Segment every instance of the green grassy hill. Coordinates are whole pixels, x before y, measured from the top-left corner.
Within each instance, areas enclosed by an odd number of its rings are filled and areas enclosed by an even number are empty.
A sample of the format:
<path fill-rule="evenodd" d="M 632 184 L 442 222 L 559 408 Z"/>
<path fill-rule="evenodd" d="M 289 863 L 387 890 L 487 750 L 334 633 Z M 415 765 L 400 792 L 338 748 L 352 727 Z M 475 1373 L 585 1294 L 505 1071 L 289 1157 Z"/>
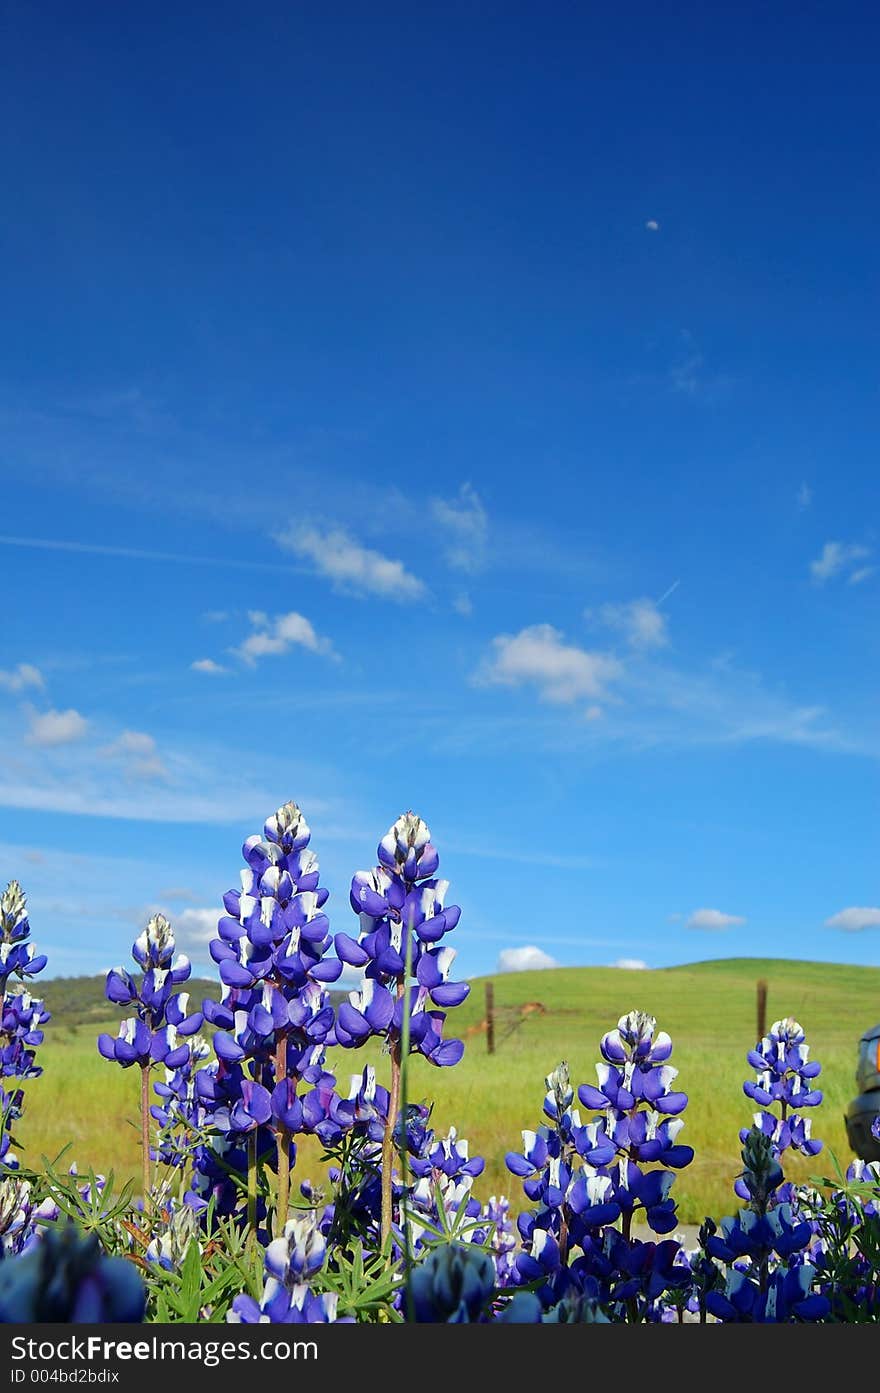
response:
<path fill-rule="evenodd" d="M 50 1029 L 78 1027 L 98 1023 L 105 1029 L 110 1008 L 104 993 L 105 975 L 60 977 L 34 983 L 31 992 L 43 999 L 53 1018 Z M 221 988 L 217 980 L 191 978 L 182 989 L 189 993 L 193 1009 L 206 997 L 219 1000 Z"/>
<path fill-rule="evenodd" d="M 673 1037 L 680 1086 L 690 1095 L 682 1138 L 696 1149 L 696 1162 L 679 1176 L 674 1191 L 683 1223 L 731 1210 L 731 1184 L 739 1166 L 739 1128 L 748 1124 L 753 1110 L 741 1087 L 750 1072 L 744 1057 L 756 1040 L 756 980 L 768 982 L 768 1022 L 790 1014 L 801 1020 L 814 1057 L 822 1063 L 823 1104 L 812 1111 L 814 1133 L 846 1163 L 850 1157 L 843 1125 L 843 1111 L 853 1095 L 857 1040 L 880 1016 L 880 969 L 821 963 L 734 959 L 659 970 L 632 971 L 604 968 L 563 969 L 495 976 L 496 1053 L 486 1054 L 484 980 L 474 980 L 469 1000 L 450 1016 L 448 1033 L 462 1035 L 467 1045 L 464 1061 L 453 1070 L 438 1070 L 418 1060 L 412 1070 L 410 1096 L 435 1100 L 434 1125 L 444 1132 L 452 1123 L 488 1164 L 477 1185 L 478 1194 L 509 1193 L 519 1206 L 522 1192 L 503 1164 L 505 1152 L 519 1147 L 521 1129 L 540 1123 L 544 1076 L 562 1059 L 568 1060 L 574 1082 L 594 1081 L 599 1039 L 629 1009 L 648 1010 Z M 102 998 L 102 978 L 47 981 L 44 994 L 54 1014 L 41 1055 L 45 1076 L 28 1084 L 29 1107 L 18 1131 L 30 1163 L 67 1143 L 81 1170 L 87 1166 L 134 1175 L 137 1163 L 136 1078 L 99 1057 L 94 1040 L 99 1027 L 116 1032 L 116 1020 Z M 383 1072 L 385 1065 L 377 1050 L 335 1051 L 330 1062 L 346 1094 L 350 1075 L 371 1061 Z M 317 1147 L 304 1143 L 297 1170 L 302 1175 L 318 1173 Z M 790 1170 L 793 1179 L 824 1171 L 825 1152 L 811 1162 L 800 1161 Z M 188 984 L 195 1000 L 217 992 L 216 983 Z"/>

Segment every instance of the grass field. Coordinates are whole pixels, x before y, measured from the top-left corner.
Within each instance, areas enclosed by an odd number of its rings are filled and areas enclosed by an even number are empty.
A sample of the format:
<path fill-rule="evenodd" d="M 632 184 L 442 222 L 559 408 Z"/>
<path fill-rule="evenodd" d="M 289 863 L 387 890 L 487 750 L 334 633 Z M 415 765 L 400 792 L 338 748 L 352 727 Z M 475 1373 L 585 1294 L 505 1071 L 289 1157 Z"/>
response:
<path fill-rule="evenodd" d="M 825 1141 L 825 1151 L 813 1161 L 798 1160 L 787 1172 L 795 1180 L 826 1171 L 829 1147 L 844 1164 L 851 1158 L 843 1124 L 844 1109 L 853 1095 L 857 1040 L 880 1016 L 880 969 L 818 963 L 744 959 L 709 962 L 666 970 L 564 969 L 496 976 L 496 1053 L 489 1057 L 481 1024 L 485 1013 L 483 980 L 474 981 L 469 1000 L 450 1017 L 448 1033 L 462 1035 L 467 1045 L 464 1061 L 454 1069 L 438 1070 L 419 1061 L 411 1071 L 410 1098 L 435 1099 L 434 1126 L 443 1133 L 451 1123 L 488 1162 L 476 1193 L 510 1193 L 517 1209 L 524 1202 L 519 1185 L 504 1167 L 504 1152 L 519 1148 L 521 1129 L 540 1123 L 544 1076 L 562 1059 L 568 1060 L 574 1082 L 595 1081 L 598 1039 L 630 1008 L 649 1011 L 672 1036 L 680 1086 L 690 1095 L 682 1138 L 697 1151 L 693 1165 L 679 1175 L 674 1191 L 682 1223 L 698 1222 L 706 1213 L 719 1217 L 732 1208 L 731 1184 L 739 1166 L 739 1128 L 748 1124 L 753 1110 L 741 1087 L 750 1072 L 744 1057 L 755 1041 L 755 985 L 760 977 L 768 982 L 768 1021 L 794 1014 L 805 1028 L 812 1053 L 822 1064 L 823 1105 L 812 1110 L 814 1134 Z M 55 1155 L 68 1140 L 77 1165 L 134 1177 L 138 1169 L 135 1071 L 123 1071 L 98 1056 L 94 1039 L 99 1028 L 116 1033 L 118 1019 L 84 991 L 77 1010 L 70 1004 L 75 988 L 47 982 L 47 1002 L 56 1013 L 40 1055 L 46 1073 L 27 1085 L 28 1105 L 19 1133 L 26 1163 L 34 1165 L 42 1154 Z M 350 1075 L 370 1061 L 382 1067 L 375 1051 L 334 1052 L 330 1062 L 346 1094 Z M 318 1149 L 304 1144 L 296 1171 L 300 1178 L 319 1175 Z"/>

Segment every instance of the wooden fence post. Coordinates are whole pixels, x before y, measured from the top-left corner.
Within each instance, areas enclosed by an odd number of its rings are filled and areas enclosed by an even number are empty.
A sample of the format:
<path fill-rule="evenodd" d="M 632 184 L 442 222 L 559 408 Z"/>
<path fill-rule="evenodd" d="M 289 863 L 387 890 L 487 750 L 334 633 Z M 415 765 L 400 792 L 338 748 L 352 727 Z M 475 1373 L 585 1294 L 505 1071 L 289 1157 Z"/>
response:
<path fill-rule="evenodd" d="M 495 1047 L 494 994 L 494 985 L 490 980 L 485 987 L 487 1052 L 494 1055 Z"/>
<path fill-rule="evenodd" d="M 757 981 L 757 1040 L 760 1041 L 766 1034 L 767 983 L 764 979 Z"/>

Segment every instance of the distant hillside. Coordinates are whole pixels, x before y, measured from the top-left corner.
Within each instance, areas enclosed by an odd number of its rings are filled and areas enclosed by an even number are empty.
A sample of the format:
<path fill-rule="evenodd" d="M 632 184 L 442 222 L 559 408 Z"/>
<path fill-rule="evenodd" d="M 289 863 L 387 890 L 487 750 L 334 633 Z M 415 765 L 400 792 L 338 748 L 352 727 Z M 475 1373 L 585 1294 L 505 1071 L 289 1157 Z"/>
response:
<path fill-rule="evenodd" d="M 806 1031 L 812 1059 L 821 1063 L 822 1105 L 812 1111 L 813 1135 L 825 1144 L 818 1158 L 792 1157 L 786 1164 L 787 1177 L 799 1181 L 831 1173 L 834 1156 L 845 1166 L 851 1157 L 842 1120 L 855 1091 L 858 1042 L 863 1031 L 880 1021 L 880 971 L 879 967 L 770 959 L 725 959 L 666 969 L 564 968 L 494 975 L 494 1053 L 489 1053 L 485 978 L 471 980 L 471 992 L 461 1007 L 449 1012 L 446 1033 L 465 1042 L 464 1057 L 458 1067 L 438 1069 L 421 1060 L 413 1061 L 409 1097 L 434 1102 L 433 1124 L 441 1137 L 453 1124 L 486 1164 L 477 1193 L 511 1195 L 516 1208 L 522 1204 L 522 1192 L 504 1165 L 505 1153 L 518 1147 L 521 1132 L 541 1123 L 546 1075 L 565 1059 L 575 1083 L 595 1081 L 600 1039 L 628 1009 L 650 1012 L 674 1042 L 672 1065 L 680 1071 L 677 1084 L 688 1096 L 683 1141 L 695 1148 L 696 1160 L 675 1179 L 681 1221 L 691 1223 L 730 1212 L 740 1159 L 739 1130 L 748 1125 L 756 1106 L 743 1092 L 743 1081 L 754 1074 L 745 1057 L 756 1040 L 756 982 L 767 984 L 767 1023 L 794 1014 Z M 57 979 L 40 984 L 55 1017 L 38 1056 L 45 1073 L 27 1085 L 28 1099 L 19 1139 L 30 1157 L 55 1156 L 71 1140 L 76 1164 L 137 1179 L 139 1162 L 136 1117 L 138 1087 L 130 1072 L 112 1067 L 97 1052 L 95 1037 L 102 1028 L 114 1032 L 121 1013 L 104 1000 L 102 977 Z M 360 1051 L 331 1050 L 328 1063 L 344 1093 L 366 1064 L 375 1065 L 380 1083 L 388 1081 L 389 1058 L 376 1038 Z M 302 1177 L 319 1173 L 318 1143 L 305 1137 L 297 1162 Z M 216 980 L 187 983 L 194 1001 L 219 993 Z"/>
<path fill-rule="evenodd" d="M 41 981 L 37 979 L 31 986 L 31 991 L 42 998 L 51 1014 L 55 1025 L 81 1025 L 105 1022 L 119 1010 L 106 999 L 104 992 L 105 975 L 62 977 Z M 193 1007 L 206 998 L 219 1000 L 221 991 L 218 981 L 192 978 L 180 990 L 189 992 Z"/>
<path fill-rule="evenodd" d="M 52 1016 L 54 1026 L 80 1026 L 106 1022 L 117 1014 L 124 1015 L 124 1010 L 107 1001 L 104 991 L 105 975 L 94 976 L 60 977 L 43 981 L 36 979 L 30 986 L 31 993 L 44 1001 Z M 196 1009 L 204 999 L 220 1000 L 222 988 L 217 980 L 192 978 L 176 990 L 190 993 L 190 1009 Z M 331 1000 L 335 1003 L 341 998 L 341 993 L 331 992 Z"/>
<path fill-rule="evenodd" d="M 621 1001 L 622 1010 L 635 1003 L 661 1013 L 660 1003 L 673 984 L 692 978 L 692 990 L 707 999 L 717 991 L 734 992 L 750 1011 L 754 998 L 754 985 L 760 977 L 769 983 L 769 1021 L 780 1015 L 807 1009 L 810 995 L 839 992 L 853 1000 L 866 992 L 876 998 L 875 1018 L 880 1020 L 880 967 L 775 959 L 730 958 L 704 961 L 670 968 L 634 970 L 599 967 L 574 967 L 491 975 L 471 979 L 471 999 L 450 1018 L 472 1028 L 484 1017 L 484 983 L 494 981 L 498 1010 L 524 1002 L 552 1004 L 554 1009 L 587 1009 L 600 984 Z M 30 990 L 44 999 L 56 1024 L 72 1026 L 106 1021 L 117 1012 L 104 996 L 104 975 L 35 980 Z M 206 998 L 220 999 L 221 987 L 217 980 L 193 978 L 180 989 L 188 992 L 194 1006 Z M 346 994 L 331 990 L 331 999 L 336 1005 Z M 874 1024 L 873 1017 L 863 1027 Z"/>

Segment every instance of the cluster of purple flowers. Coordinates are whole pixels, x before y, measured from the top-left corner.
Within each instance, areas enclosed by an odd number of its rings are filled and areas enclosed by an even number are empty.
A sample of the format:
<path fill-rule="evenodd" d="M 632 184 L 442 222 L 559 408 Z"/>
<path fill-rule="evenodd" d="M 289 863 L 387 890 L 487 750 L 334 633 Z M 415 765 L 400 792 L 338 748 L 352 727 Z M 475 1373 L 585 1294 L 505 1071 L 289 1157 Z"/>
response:
<path fill-rule="evenodd" d="M 147 1070 L 154 1064 L 163 1064 L 169 1069 L 179 1069 L 190 1058 L 186 1038 L 198 1031 L 202 1024 L 201 1012 L 188 1013 L 188 994 L 173 991 L 191 976 L 191 964 L 185 955 L 175 956 L 176 945 L 171 925 L 164 915 L 156 913 L 132 945 L 132 956 L 142 973 L 140 986 L 124 967 L 113 968 L 106 976 L 105 994 L 116 1006 L 133 1007 L 135 1014 L 122 1021 L 116 1038 L 104 1032 L 98 1038 L 98 1049 L 103 1056 L 126 1068 L 136 1065 Z"/>
<path fill-rule="evenodd" d="M 196 1093 L 211 1115 L 213 1126 L 235 1147 L 249 1137 L 258 1154 L 272 1145 L 283 1193 L 280 1206 L 286 1218 L 288 1172 L 295 1153 L 293 1135 L 312 1130 L 322 1115 L 320 1096 L 329 1079 L 323 1067 L 324 1045 L 333 1042 L 334 1014 L 326 989 L 343 971 L 340 960 L 326 955 L 332 943 L 324 907 L 328 892 L 320 886 L 318 860 L 309 846 L 311 831 L 298 805 L 289 801 L 267 820 L 262 833 L 251 836 L 244 842 L 240 890 L 229 890 L 224 897 L 225 914 L 218 922 L 218 936 L 209 946 L 225 990 L 221 1002 L 204 1002 L 205 1019 L 219 1028 L 213 1037 L 216 1065 L 199 1070 L 196 1077 Z M 305 1082 L 312 1094 L 301 1098 L 297 1089 Z"/>
<path fill-rule="evenodd" d="M 321 1270 L 325 1262 L 326 1244 L 315 1216 L 306 1212 L 287 1221 L 281 1235 L 266 1246 L 264 1257 L 264 1290 L 259 1300 L 245 1293 L 236 1297 L 226 1319 L 233 1323 L 276 1323 L 299 1324 L 332 1323 L 337 1321 L 338 1295 L 332 1292 L 315 1292 L 309 1283 Z M 340 1323 L 351 1318 L 340 1317 Z"/>
<path fill-rule="evenodd" d="M 743 1092 L 761 1108 L 754 1116 L 754 1125 L 770 1139 L 773 1156 L 780 1157 L 789 1147 L 811 1158 L 821 1150 L 822 1143 L 811 1136 L 811 1119 L 802 1117 L 799 1109 L 818 1106 L 824 1094 L 812 1083 L 821 1071 L 821 1064 L 810 1059 L 803 1029 L 794 1018 L 788 1017 L 774 1022 L 770 1031 L 747 1055 L 748 1062 L 757 1072 L 756 1079 L 744 1081 Z M 744 1191 L 744 1182 L 739 1181 L 735 1189 L 740 1198 L 750 1198 Z M 740 1140 L 745 1144 L 750 1128 L 740 1131 Z"/>
<path fill-rule="evenodd" d="M 11 880 L 0 898 L 0 1078 L 22 1080 L 40 1076 L 42 1069 L 36 1062 L 35 1051 L 44 1040 L 43 1027 L 51 1017 L 42 1002 L 32 997 L 24 983 L 41 972 L 47 964 L 46 956 L 38 953 L 30 938 L 30 925 L 27 913 L 26 897 L 18 880 Z M 12 1127 L 21 1115 L 24 1094 L 17 1087 L 8 1092 L 0 1086 L 0 1170 L 17 1169 L 18 1162 L 13 1149 Z"/>
<path fill-rule="evenodd" d="M 705 1294 L 705 1306 L 709 1313 L 725 1323 L 772 1323 L 823 1321 L 830 1311 L 829 1299 L 817 1288 L 817 1270 L 808 1259 L 808 1250 L 814 1235 L 813 1226 L 794 1205 L 778 1197 L 785 1179 L 770 1136 L 757 1126 L 746 1132 L 742 1154 L 744 1166 L 739 1180 L 750 1202 L 735 1215 L 722 1220 L 719 1230 L 711 1223 L 705 1238 L 705 1256 L 726 1265 L 726 1275 Z"/>
<path fill-rule="evenodd" d="M 113 1322 L 140 1322 L 145 1315 L 146 1289 L 136 1267 L 123 1257 L 107 1257 L 96 1237 L 82 1234 L 73 1224 L 47 1226 L 39 1241 L 11 1260 L 0 1262 L 0 1322 L 21 1324 L 35 1322 L 103 1324 Z"/>
<path fill-rule="evenodd" d="M 463 1042 L 441 1038 L 446 1008 L 458 1006 L 470 991 L 467 983 L 449 981 L 456 950 L 438 945 L 460 920 L 460 908 L 444 904 L 449 882 L 434 878 L 440 860 L 425 823 L 411 811 L 401 816 L 378 845 L 378 867 L 354 875 L 349 899 L 361 925 L 357 940 L 345 933 L 335 934 L 335 948 L 342 962 L 364 971 L 364 985 L 339 1007 L 336 1030 L 337 1043 L 350 1048 L 364 1044 L 371 1036 L 384 1036 L 393 1050 L 400 1047 L 405 1012 L 409 1013 L 409 1046 L 437 1066 L 452 1066 L 463 1056 Z"/>
<path fill-rule="evenodd" d="M 678 1071 L 668 1063 L 673 1044 L 666 1032 L 657 1032 L 655 1018 L 632 1010 L 601 1040 L 596 1086 L 585 1084 L 578 1089 L 579 1102 L 596 1114 L 590 1122 L 582 1122 L 565 1063 L 548 1077 L 544 1111 L 551 1124 L 523 1134 L 524 1151 L 507 1155 L 508 1168 L 522 1179 L 525 1193 L 538 1207 L 521 1215 L 518 1222 L 524 1246 L 515 1261 L 522 1281 L 540 1283 L 539 1294 L 547 1307 L 573 1295 L 599 1301 L 628 1319 L 656 1319 L 662 1294 L 687 1281 L 687 1271 L 679 1262 L 680 1244 L 637 1241 L 632 1235 L 633 1220 L 640 1218 L 654 1233 L 667 1234 L 676 1226 L 675 1206 L 670 1194 L 675 1172 L 691 1162 L 694 1151 L 678 1142 L 687 1096 L 673 1087 Z"/>

